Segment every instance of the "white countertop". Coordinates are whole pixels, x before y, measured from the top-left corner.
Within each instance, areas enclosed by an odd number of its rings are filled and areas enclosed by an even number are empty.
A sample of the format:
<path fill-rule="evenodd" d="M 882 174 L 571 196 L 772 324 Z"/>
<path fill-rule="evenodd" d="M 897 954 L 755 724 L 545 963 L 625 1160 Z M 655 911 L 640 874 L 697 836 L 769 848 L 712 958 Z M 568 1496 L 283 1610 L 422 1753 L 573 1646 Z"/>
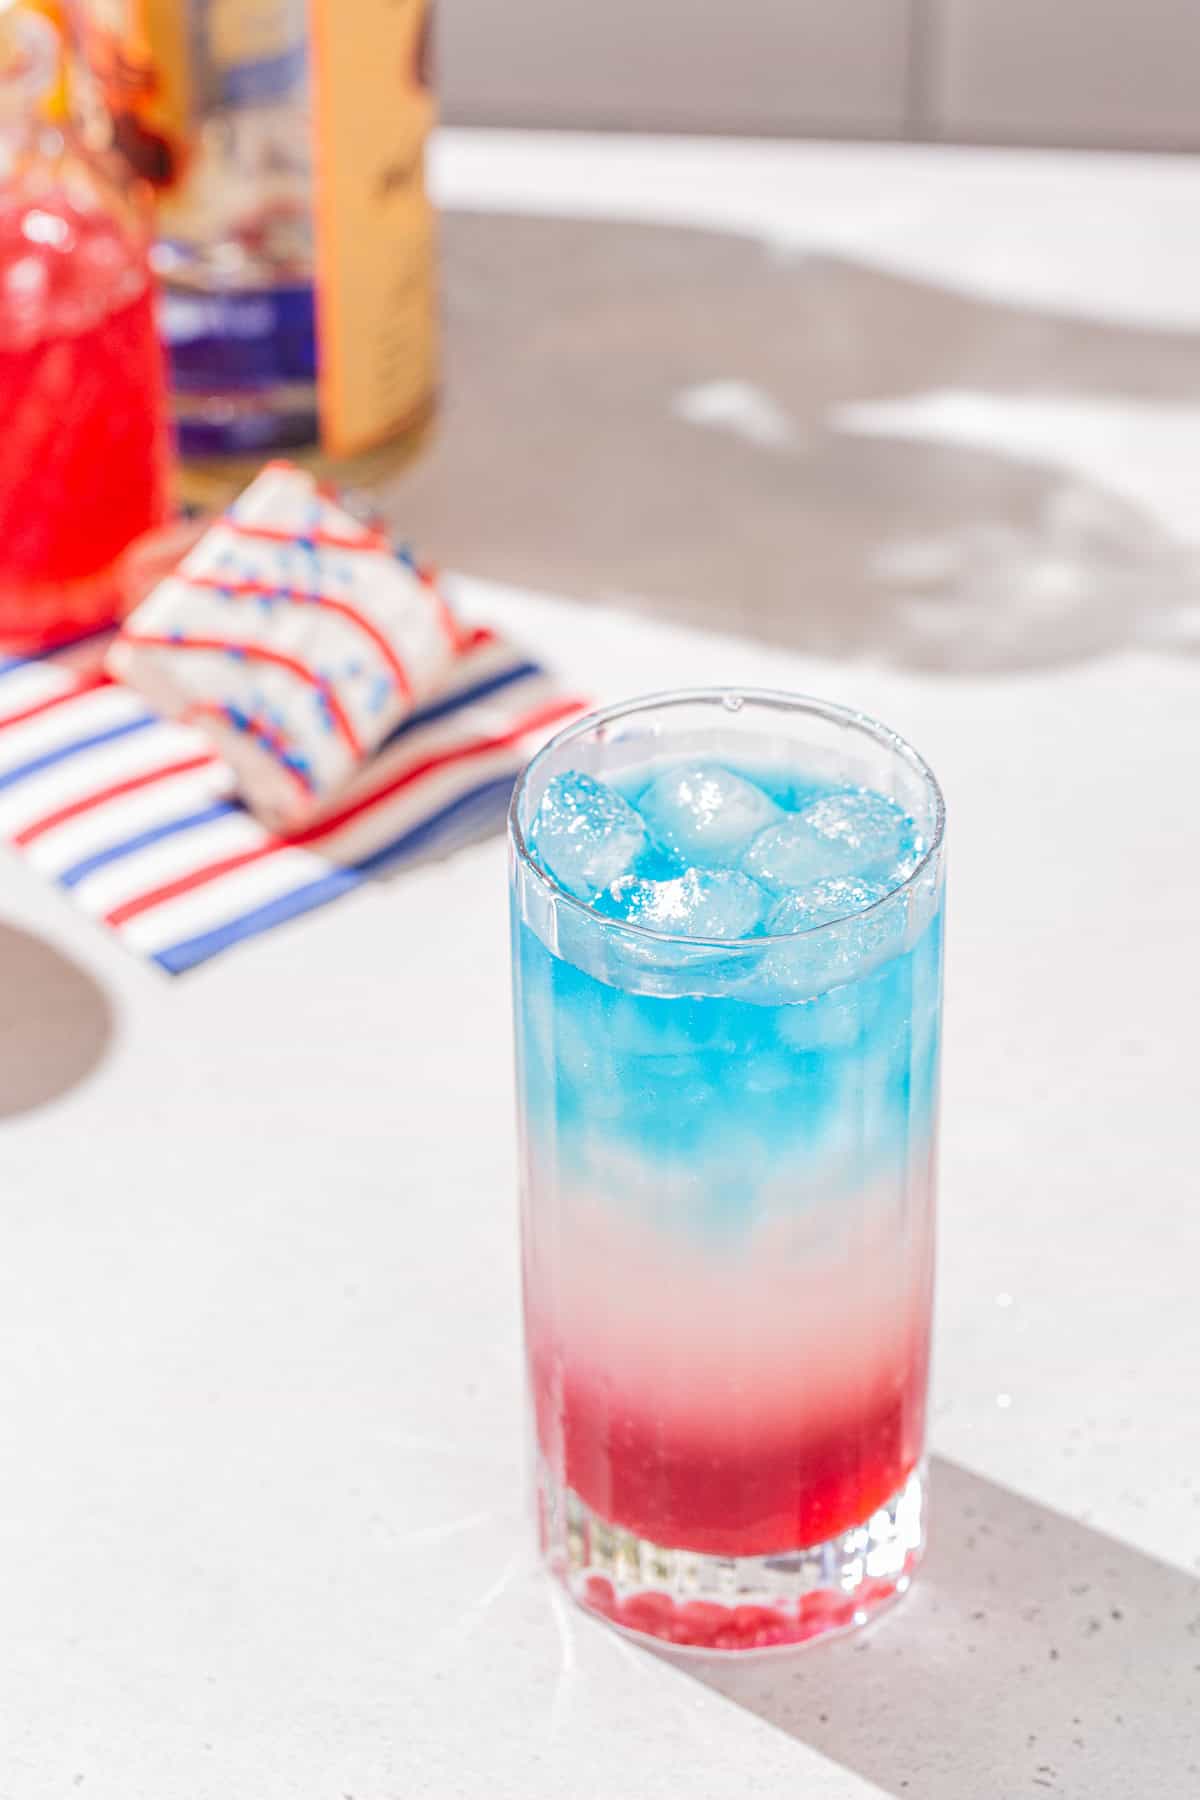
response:
<path fill-rule="evenodd" d="M 3 1614 L 0 1654 L 0 1800 L 634 1800 L 798 1794 L 809 1800 L 1010 1800 L 1019 1794 L 1190 1800 L 1200 1788 L 1200 1356 L 1196 1018 L 1200 1015 L 1200 661 L 1188 653 L 1186 592 L 1172 649 L 1146 644 L 1051 668 L 972 677 L 828 662 L 472 581 L 466 606 L 521 633 L 602 699 L 694 680 L 787 685 L 867 707 L 911 737 L 941 775 L 950 807 L 950 895 L 932 1556 L 911 1597 L 860 1639 L 731 1668 L 658 1660 L 569 1609 L 538 1573 L 522 1508 L 522 1426 L 503 848 L 499 840 L 364 891 L 174 982 L 137 963 L 4 852 L 0 860 L 0 1048 L 24 1100 L 0 1128 Z M 708 170 L 724 227 L 760 228 L 769 184 L 773 219 L 889 257 L 889 220 L 920 219 L 921 256 L 966 284 L 1042 282 L 1038 301 L 1200 325 L 1196 163 L 876 149 L 533 140 L 510 134 L 446 134 L 437 179 L 451 204 L 673 216 Z M 1166 404 L 1153 422 L 1163 479 L 1148 477 L 1134 415 L 1104 454 L 1182 544 L 1184 495 L 1200 463 Z M 1098 448 L 1085 418 L 1030 403 L 1020 428 L 1085 473 Z M 1021 270 L 966 232 L 972 169 L 1022 242 Z M 980 433 L 1002 428 L 979 396 L 939 401 Z M 913 396 L 910 426 L 929 430 L 929 396 Z"/>

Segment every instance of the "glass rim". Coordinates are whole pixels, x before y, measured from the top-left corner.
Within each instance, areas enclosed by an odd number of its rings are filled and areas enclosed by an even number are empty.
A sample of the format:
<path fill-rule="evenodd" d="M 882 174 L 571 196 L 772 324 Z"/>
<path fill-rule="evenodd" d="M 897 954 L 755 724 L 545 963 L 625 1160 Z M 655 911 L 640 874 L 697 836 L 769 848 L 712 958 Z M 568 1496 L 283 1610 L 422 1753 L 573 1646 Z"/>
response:
<path fill-rule="evenodd" d="M 570 722 L 537 750 L 516 778 L 507 814 L 508 837 L 518 861 L 554 901 L 607 931 L 624 934 L 640 942 L 730 954 L 751 953 L 835 930 L 851 920 L 866 919 L 911 890 L 942 850 L 947 812 L 941 787 L 929 764 L 901 734 L 861 710 L 814 697 L 766 687 L 710 686 L 663 690 L 593 710 Z M 854 729 L 896 755 L 913 770 L 930 791 L 934 804 L 934 822 L 929 841 L 920 859 L 905 879 L 869 905 L 798 930 L 737 939 L 698 937 L 666 932 L 604 915 L 592 903 L 572 894 L 534 859 L 521 825 L 519 811 L 530 780 L 541 763 L 560 747 L 604 725 L 641 712 L 693 703 L 719 704 L 729 712 L 740 712 L 747 702 L 793 713 L 803 713 Z"/>

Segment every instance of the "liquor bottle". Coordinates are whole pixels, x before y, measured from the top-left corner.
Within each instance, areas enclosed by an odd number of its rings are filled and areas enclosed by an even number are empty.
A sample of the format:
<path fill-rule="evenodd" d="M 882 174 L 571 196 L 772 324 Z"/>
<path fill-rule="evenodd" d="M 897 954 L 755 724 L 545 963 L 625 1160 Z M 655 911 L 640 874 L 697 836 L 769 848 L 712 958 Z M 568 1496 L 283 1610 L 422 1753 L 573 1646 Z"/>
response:
<path fill-rule="evenodd" d="M 196 471 L 217 464 L 216 483 L 280 450 L 309 449 L 315 460 L 381 457 L 388 464 L 421 438 L 434 410 L 437 378 L 436 257 L 433 216 L 424 182 L 424 149 L 435 111 L 429 83 L 429 0 L 77 0 L 84 64 L 93 86 L 92 119 L 108 117 L 112 138 L 160 191 L 160 243 L 155 258 L 164 283 L 163 318 L 181 451 Z M 204 490 L 203 475 L 192 474 L 191 491 Z"/>

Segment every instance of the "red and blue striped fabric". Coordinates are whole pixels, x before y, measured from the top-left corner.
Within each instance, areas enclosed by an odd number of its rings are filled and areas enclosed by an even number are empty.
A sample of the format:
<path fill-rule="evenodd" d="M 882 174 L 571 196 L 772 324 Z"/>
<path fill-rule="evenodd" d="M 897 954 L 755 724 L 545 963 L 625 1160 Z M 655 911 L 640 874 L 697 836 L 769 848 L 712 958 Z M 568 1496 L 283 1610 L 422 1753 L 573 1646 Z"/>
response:
<path fill-rule="evenodd" d="M 0 834 L 131 949 L 176 975 L 243 941 L 340 897 L 384 868 L 446 849 L 501 822 L 516 774 L 539 744 L 583 707 L 538 665 L 487 630 L 468 634 L 442 692 L 401 724 L 335 803 L 301 833 L 286 838 L 272 833 L 237 801 L 230 773 L 197 730 L 156 716 L 136 694 L 106 678 L 100 666 L 104 640 L 84 641 L 37 660 L 0 654 Z"/>

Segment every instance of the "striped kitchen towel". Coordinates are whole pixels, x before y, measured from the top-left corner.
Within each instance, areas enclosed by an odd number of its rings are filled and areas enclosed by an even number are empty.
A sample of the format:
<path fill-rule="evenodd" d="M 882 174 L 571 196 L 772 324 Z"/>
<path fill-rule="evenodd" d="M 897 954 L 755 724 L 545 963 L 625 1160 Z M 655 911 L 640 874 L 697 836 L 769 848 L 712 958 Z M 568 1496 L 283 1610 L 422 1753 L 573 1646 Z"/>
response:
<path fill-rule="evenodd" d="M 134 692 L 110 681 L 99 664 L 105 643 L 90 641 L 36 660 L 0 655 L 0 833 L 86 912 L 115 931 L 128 947 L 176 975 L 232 946 L 335 899 L 386 867 L 445 849 L 501 822 L 516 774 L 539 744 L 584 707 L 538 665 L 488 630 L 468 632 L 443 691 L 404 721 L 325 812 L 295 836 L 277 836 L 251 815 L 235 796 L 231 774 L 196 729 L 157 717 Z"/>

